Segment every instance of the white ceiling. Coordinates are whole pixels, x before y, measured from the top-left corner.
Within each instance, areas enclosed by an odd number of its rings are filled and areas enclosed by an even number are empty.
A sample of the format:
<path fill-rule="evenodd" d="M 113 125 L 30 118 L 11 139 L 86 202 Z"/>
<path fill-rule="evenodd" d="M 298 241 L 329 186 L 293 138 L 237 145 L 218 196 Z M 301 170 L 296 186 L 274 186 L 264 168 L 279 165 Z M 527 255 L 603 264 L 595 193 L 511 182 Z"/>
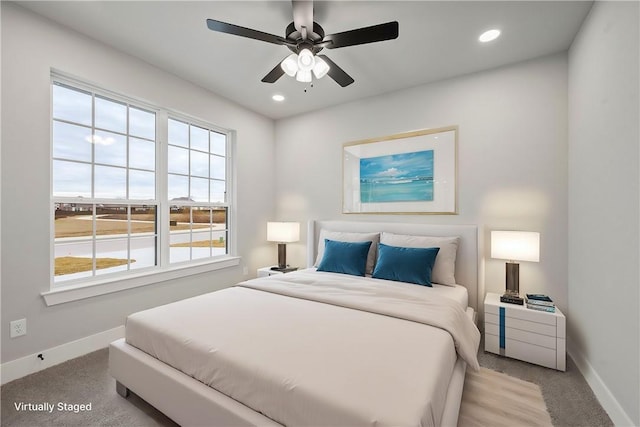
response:
<path fill-rule="evenodd" d="M 395 20 L 399 21 L 399 36 L 396 40 L 322 51 L 356 80 L 352 85 L 343 89 L 327 76 L 315 82 L 313 88 L 285 75 L 272 85 L 259 80 L 291 52 L 286 47 L 211 31 L 206 27 L 206 19 L 210 18 L 282 36 L 292 17 L 291 3 L 287 1 L 66 1 L 18 2 L 35 12 L 159 67 L 259 113 L 277 119 L 452 77 L 492 68 L 567 50 L 591 7 L 592 1 L 470 1 L 352 1 L 314 2 L 314 17 L 327 35 Z M 499 28 L 503 34 L 495 41 L 484 45 L 477 41 L 479 33 L 491 28 Z M 270 98 L 275 93 L 284 95 L 287 99 L 279 104 Z"/>

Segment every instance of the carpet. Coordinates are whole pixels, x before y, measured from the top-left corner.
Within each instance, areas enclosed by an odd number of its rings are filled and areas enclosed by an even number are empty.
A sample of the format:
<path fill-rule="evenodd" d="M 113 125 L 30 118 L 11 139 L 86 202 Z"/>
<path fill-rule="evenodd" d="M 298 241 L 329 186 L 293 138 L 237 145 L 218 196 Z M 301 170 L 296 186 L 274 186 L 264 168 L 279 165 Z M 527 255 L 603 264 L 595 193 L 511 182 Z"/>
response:
<path fill-rule="evenodd" d="M 115 393 L 115 382 L 108 372 L 108 349 L 103 349 L 3 385 L 0 389 L 1 399 L 0 424 L 7 427 L 98 426 L 128 427 L 135 426 L 178 427 L 173 422 L 135 394 L 124 400 Z M 561 372 L 488 353 L 481 350 L 478 355 L 482 369 L 478 374 L 468 369 L 461 408 L 460 427 L 499 426 L 519 427 L 552 424 L 545 409 L 534 410 L 530 416 L 527 409 L 517 409 L 520 400 L 539 402 L 539 408 L 544 408 L 539 389 L 528 381 L 534 381 L 543 391 L 552 419 L 556 426 L 571 427 L 614 427 L 612 423 L 571 359 L 567 359 L 567 372 Z M 16 411 L 14 404 L 18 402 L 46 402 L 93 403 L 91 413 L 57 412 L 53 414 L 29 411 Z M 531 393 L 537 397 L 519 399 Z M 496 372 L 505 372 L 512 376 Z"/>
<path fill-rule="evenodd" d="M 552 426 L 551 418 L 547 410 L 540 388 L 535 384 L 498 372 L 482 367 L 478 373 L 468 369 L 466 375 L 458 423 L 458 427 L 506 427 L 529 426 L 533 427 Z"/>

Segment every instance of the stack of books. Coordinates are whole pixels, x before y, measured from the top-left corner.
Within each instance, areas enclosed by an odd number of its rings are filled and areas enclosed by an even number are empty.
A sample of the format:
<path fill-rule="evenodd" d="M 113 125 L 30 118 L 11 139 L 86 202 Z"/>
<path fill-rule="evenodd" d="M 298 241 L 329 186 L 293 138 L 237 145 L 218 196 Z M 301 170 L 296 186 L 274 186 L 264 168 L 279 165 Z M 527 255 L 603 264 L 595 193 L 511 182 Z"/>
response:
<path fill-rule="evenodd" d="M 526 294 L 526 304 L 527 308 L 542 311 L 551 312 L 555 312 L 555 304 L 549 296 L 542 294 Z"/>

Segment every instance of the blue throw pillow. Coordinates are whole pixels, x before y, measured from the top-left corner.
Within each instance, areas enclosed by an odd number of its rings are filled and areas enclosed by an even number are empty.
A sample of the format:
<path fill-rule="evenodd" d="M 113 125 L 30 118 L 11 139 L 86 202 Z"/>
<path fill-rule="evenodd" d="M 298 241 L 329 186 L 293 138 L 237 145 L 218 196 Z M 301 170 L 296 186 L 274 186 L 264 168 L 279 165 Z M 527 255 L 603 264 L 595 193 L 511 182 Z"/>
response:
<path fill-rule="evenodd" d="M 318 266 L 317 270 L 320 271 L 340 273 L 361 276 L 365 276 L 366 263 L 371 241 L 361 242 L 348 242 L 336 241 L 325 239 L 325 248 L 322 260 Z"/>
<path fill-rule="evenodd" d="M 439 248 L 410 248 L 390 246 L 380 243 L 378 250 L 378 255 L 377 262 L 372 277 L 376 278 L 417 284 L 431 287 L 432 270 Z"/>

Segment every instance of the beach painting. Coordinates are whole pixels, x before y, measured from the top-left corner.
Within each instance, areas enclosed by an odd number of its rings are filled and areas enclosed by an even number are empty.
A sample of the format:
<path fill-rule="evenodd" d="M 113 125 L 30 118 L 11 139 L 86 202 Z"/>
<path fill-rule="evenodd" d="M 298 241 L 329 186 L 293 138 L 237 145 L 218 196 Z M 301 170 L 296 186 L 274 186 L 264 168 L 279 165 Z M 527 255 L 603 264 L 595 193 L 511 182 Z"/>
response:
<path fill-rule="evenodd" d="M 428 202 L 434 200 L 434 150 L 420 151 L 365 158 L 360 158 L 360 203 L 411 202 Z"/>

